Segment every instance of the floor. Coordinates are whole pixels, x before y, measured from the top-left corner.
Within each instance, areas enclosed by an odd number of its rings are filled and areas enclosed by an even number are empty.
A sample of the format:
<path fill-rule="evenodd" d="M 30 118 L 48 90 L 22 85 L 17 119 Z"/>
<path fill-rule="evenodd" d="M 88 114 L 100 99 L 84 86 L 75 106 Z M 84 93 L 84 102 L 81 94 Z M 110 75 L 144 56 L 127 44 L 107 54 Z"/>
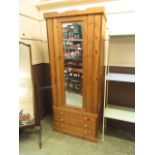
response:
<path fill-rule="evenodd" d="M 51 117 L 49 114 L 47 117 L 43 119 L 42 124 L 43 128 L 42 133 L 42 147 L 43 148 L 39 149 L 38 140 L 38 135 L 35 131 L 37 130 L 35 129 L 28 129 L 20 131 L 19 148 L 19 154 L 22 155 L 134 155 L 135 153 L 135 147 L 134 136 L 124 131 L 109 129 L 106 131 L 105 140 L 104 142 L 100 139 L 98 143 L 94 143 L 77 138 L 64 134 L 52 131 L 52 124 Z"/>

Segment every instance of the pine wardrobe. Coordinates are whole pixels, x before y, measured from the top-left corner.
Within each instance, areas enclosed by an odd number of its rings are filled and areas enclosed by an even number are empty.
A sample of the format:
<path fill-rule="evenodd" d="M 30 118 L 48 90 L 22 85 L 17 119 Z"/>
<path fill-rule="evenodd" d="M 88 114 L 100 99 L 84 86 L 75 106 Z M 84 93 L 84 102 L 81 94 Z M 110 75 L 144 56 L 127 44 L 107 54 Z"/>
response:
<path fill-rule="evenodd" d="M 101 130 L 103 113 L 103 101 L 104 75 L 105 77 L 104 68 L 104 53 L 105 31 L 106 20 L 103 6 L 98 8 L 90 8 L 85 10 L 77 11 L 69 11 L 61 13 L 53 12 L 45 13 L 44 17 L 46 20 L 48 39 L 48 45 L 50 54 L 51 74 L 52 96 L 53 125 L 53 129 L 56 131 L 61 132 L 82 138 L 88 140 L 96 142 L 98 141 L 98 137 Z"/>

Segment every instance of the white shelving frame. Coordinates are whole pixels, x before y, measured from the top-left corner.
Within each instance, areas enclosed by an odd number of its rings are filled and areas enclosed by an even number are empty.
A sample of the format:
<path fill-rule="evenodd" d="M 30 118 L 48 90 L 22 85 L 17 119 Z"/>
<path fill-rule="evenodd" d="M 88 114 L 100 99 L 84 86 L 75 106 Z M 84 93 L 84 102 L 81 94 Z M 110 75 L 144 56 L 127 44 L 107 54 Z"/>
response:
<path fill-rule="evenodd" d="M 105 110 L 104 116 L 105 118 L 109 118 L 118 120 L 125 121 L 133 123 L 135 122 L 135 112 L 134 108 L 130 108 L 121 106 L 111 105 L 107 105 L 107 106 Z"/>
<path fill-rule="evenodd" d="M 109 54 L 109 36 L 111 35 L 106 36 L 107 39 L 105 41 L 105 80 L 104 95 L 103 118 L 103 126 L 102 141 L 104 141 L 104 135 L 106 123 L 105 124 L 105 119 L 109 118 L 112 119 L 124 121 L 128 122 L 135 123 L 135 110 L 134 108 L 130 108 L 121 106 L 112 105 L 108 104 L 108 89 L 109 81 L 121 82 L 132 83 L 134 84 L 135 82 L 135 76 L 134 74 L 130 74 L 114 73 L 110 73 L 109 70 Z"/>
<path fill-rule="evenodd" d="M 106 76 L 106 80 L 111 81 L 125 82 L 130 83 L 135 83 L 135 75 L 131 74 L 127 74 L 117 73 L 108 73 Z"/>

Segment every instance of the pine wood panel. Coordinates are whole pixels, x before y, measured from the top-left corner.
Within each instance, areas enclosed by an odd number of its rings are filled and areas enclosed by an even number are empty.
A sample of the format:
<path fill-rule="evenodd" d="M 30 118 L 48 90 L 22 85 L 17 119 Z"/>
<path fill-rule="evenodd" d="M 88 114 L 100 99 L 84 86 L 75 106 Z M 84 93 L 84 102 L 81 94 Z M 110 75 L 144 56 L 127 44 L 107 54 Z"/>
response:
<path fill-rule="evenodd" d="M 93 59 L 93 76 L 92 74 L 93 82 L 93 92 L 92 94 L 93 98 L 92 102 L 93 100 L 93 112 L 97 112 L 98 102 L 98 89 L 99 73 L 99 66 L 100 62 L 99 64 L 100 58 L 99 60 L 100 52 L 100 40 L 101 36 L 100 38 L 101 28 L 101 15 L 94 15 L 94 44 Z"/>
<path fill-rule="evenodd" d="M 53 19 L 53 28 L 54 40 L 55 52 L 56 70 L 57 86 L 57 92 L 58 90 L 57 96 L 58 102 L 58 106 L 62 106 L 63 102 L 63 96 L 64 94 L 62 92 L 62 78 L 63 80 L 62 73 L 62 66 L 60 62 L 60 59 L 62 59 L 61 57 L 60 50 L 59 33 L 60 29 L 59 28 L 58 21 L 57 19 Z"/>
<path fill-rule="evenodd" d="M 93 107 L 92 104 L 93 106 L 92 99 L 93 101 L 92 94 L 92 90 L 93 86 L 92 85 L 93 81 L 92 77 L 93 73 L 92 67 L 93 69 L 93 56 L 94 40 L 94 17 L 93 15 L 89 15 L 88 18 L 88 46 L 89 44 L 88 49 L 88 55 L 87 66 L 88 64 L 87 68 L 88 66 L 87 73 L 88 80 L 87 87 L 87 104 L 88 102 L 87 107 L 87 111 L 93 112 L 91 111 L 93 111 Z"/>
<path fill-rule="evenodd" d="M 100 46 L 100 55 L 99 60 L 100 58 L 99 65 L 99 75 L 98 90 L 98 110 L 99 112 L 102 107 L 103 101 L 103 95 L 104 81 L 104 77 L 105 79 L 104 74 L 104 56 L 105 40 L 105 35 L 106 27 L 105 22 L 106 24 L 105 19 L 102 15 L 101 17 L 102 21 L 101 29 L 101 33 Z"/>
<path fill-rule="evenodd" d="M 86 96 L 88 82 L 87 75 L 88 66 L 87 65 L 88 56 L 87 51 L 88 46 L 87 43 L 87 37 L 88 33 L 87 28 L 87 20 L 88 20 L 86 16 L 84 21 L 83 19 L 83 28 L 82 32 L 83 38 L 83 93 L 82 91 L 83 99 L 83 107 L 86 112 L 87 102 L 88 104 L 87 99 L 87 94 Z"/>
<path fill-rule="evenodd" d="M 47 22 L 47 28 L 48 32 L 47 30 L 48 36 L 48 43 L 50 55 L 51 71 L 51 80 L 52 84 L 51 82 L 52 88 L 52 102 L 54 106 L 57 106 L 58 105 L 57 90 L 57 82 L 56 71 L 55 56 L 54 40 L 53 35 L 53 23 L 51 19 L 48 19 Z"/>
<path fill-rule="evenodd" d="M 64 106 L 65 104 L 65 97 L 66 99 L 65 94 L 66 96 L 65 89 L 65 85 L 64 70 L 64 59 L 63 44 L 62 29 L 62 24 L 61 26 L 60 21 L 61 20 L 57 19 L 58 21 L 58 26 L 57 24 L 58 28 L 58 31 L 59 29 L 58 34 L 58 40 L 59 52 L 58 50 L 59 55 L 58 62 L 59 60 L 60 69 L 59 67 L 60 75 L 60 83 L 61 83 L 60 87 L 62 102 L 61 101 L 61 106 Z"/>
<path fill-rule="evenodd" d="M 75 16 L 86 15 L 95 14 L 99 14 L 104 13 L 104 8 L 102 7 L 98 7 L 94 8 L 89 8 L 85 10 L 78 11 L 78 10 L 67 11 L 62 13 L 54 12 L 50 13 L 46 13 L 44 14 L 44 18 L 50 18 L 61 17 L 65 17 L 70 16 L 68 17 Z"/>

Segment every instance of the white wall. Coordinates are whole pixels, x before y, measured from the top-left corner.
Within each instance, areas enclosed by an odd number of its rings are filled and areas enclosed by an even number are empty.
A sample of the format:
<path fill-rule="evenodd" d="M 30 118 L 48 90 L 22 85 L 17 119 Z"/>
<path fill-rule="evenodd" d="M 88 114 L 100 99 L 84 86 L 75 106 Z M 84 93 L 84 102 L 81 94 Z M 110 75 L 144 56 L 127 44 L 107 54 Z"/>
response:
<path fill-rule="evenodd" d="M 111 37 L 109 43 L 110 47 L 109 45 L 109 65 L 111 66 L 115 66 L 130 67 L 134 67 L 135 65 L 135 37 L 133 36 L 114 36 L 116 37 Z"/>
<path fill-rule="evenodd" d="M 41 26 L 42 40 L 43 52 L 43 59 L 44 63 L 49 63 L 49 53 L 48 49 L 47 34 L 46 21 L 45 20 L 41 20 L 40 22 Z"/>
<path fill-rule="evenodd" d="M 35 64 L 43 63 L 44 62 L 43 53 L 42 37 L 41 33 L 41 29 L 39 17 L 39 13 L 35 6 L 34 5 L 34 1 L 32 0 L 20 0 L 19 17 L 19 37 L 20 41 L 30 44 L 32 49 L 32 63 Z"/>
<path fill-rule="evenodd" d="M 134 17 L 135 15 L 133 11 L 129 12 L 127 12 L 112 14 L 108 14 L 107 17 L 108 21 L 107 19 L 107 28 L 109 29 L 110 35 L 130 35 L 135 34 L 135 24 Z"/>

